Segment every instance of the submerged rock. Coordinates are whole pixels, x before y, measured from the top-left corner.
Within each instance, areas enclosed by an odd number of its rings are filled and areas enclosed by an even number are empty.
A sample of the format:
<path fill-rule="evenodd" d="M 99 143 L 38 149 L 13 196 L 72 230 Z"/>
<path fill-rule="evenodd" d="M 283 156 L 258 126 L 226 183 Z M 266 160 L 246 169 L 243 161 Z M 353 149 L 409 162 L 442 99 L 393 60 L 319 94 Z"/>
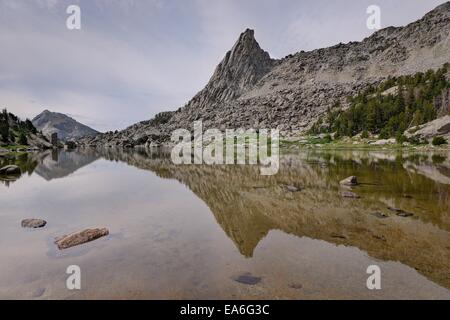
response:
<path fill-rule="evenodd" d="M 289 287 L 296 290 L 301 290 L 303 287 L 303 285 L 299 283 L 292 283 L 294 284 L 290 284 Z"/>
<path fill-rule="evenodd" d="M 250 274 L 252 273 L 244 273 L 244 274 L 234 277 L 233 280 L 239 283 L 245 284 L 248 285 L 255 285 L 259 283 L 263 279 L 260 277 L 256 277 L 252 275 Z"/>
<path fill-rule="evenodd" d="M 403 211 L 400 212 L 399 213 L 398 211 L 397 216 L 404 217 L 410 217 L 415 215 L 412 213 L 407 212 Z"/>
<path fill-rule="evenodd" d="M 401 209 L 392 207 L 388 207 L 388 209 L 394 212 L 396 212 L 397 216 L 404 217 L 409 217 L 414 216 L 414 214 L 409 212 L 407 212 Z"/>
<path fill-rule="evenodd" d="M 387 218 L 390 216 L 380 211 L 378 211 L 373 213 L 372 214 L 372 215 L 378 218 L 383 219 Z"/>
<path fill-rule="evenodd" d="M 20 175 L 21 173 L 21 171 L 19 167 L 15 165 L 10 165 L 0 168 L 0 175 Z"/>
<path fill-rule="evenodd" d="M 350 198 L 357 199 L 361 198 L 360 196 L 352 192 L 348 191 L 343 191 L 342 193 L 341 191 L 341 196 L 345 198 Z"/>
<path fill-rule="evenodd" d="M 287 191 L 289 192 L 293 192 L 293 193 L 301 191 L 301 189 L 294 186 L 288 185 L 290 186 L 286 186 Z"/>
<path fill-rule="evenodd" d="M 105 228 L 98 228 L 96 229 L 87 229 L 80 232 L 74 233 L 55 239 L 55 243 L 58 247 L 61 250 L 69 248 L 89 242 L 93 241 L 104 236 L 109 235 L 109 230 Z"/>
<path fill-rule="evenodd" d="M 24 219 L 23 221 L 22 219 L 21 226 L 24 228 L 40 228 L 44 227 L 47 223 L 45 220 L 39 219 Z"/>
<path fill-rule="evenodd" d="M 341 181 L 340 182 L 341 185 L 348 186 L 354 186 L 358 185 L 358 181 L 356 176 L 351 176 Z"/>
<path fill-rule="evenodd" d="M 33 292 L 32 297 L 35 298 L 39 298 L 43 296 L 45 294 L 46 290 L 45 288 L 38 288 Z"/>

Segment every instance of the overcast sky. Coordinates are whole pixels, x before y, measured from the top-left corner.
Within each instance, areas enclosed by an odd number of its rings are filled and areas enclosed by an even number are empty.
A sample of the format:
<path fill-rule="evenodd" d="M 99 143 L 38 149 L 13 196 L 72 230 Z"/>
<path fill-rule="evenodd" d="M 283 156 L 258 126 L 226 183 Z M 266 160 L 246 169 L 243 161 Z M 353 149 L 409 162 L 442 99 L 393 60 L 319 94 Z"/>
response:
<path fill-rule="evenodd" d="M 177 109 L 185 103 L 207 83 L 216 66 L 246 28 L 253 28 L 261 47 L 277 58 L 302 50 L 310 50 L 339 43 L 362 39 L 374 32 L 366 27 L 366 8 L 374 3 L 382 8 L 382 27 L 404 25 L 420 18 L 427 12 L 445 1 L 437 0 L 228 0 L 0 0 L 0 107 L 5 107 L 20 116 L 32 118 L 45 109 L 69 114 L 78 120 L 101 131 L 120 129 L 139 121 L 146 120 L 161 111 Z M 67 7 L 73 3 L 81 7 L 81 30 L 66 29 Z"/>

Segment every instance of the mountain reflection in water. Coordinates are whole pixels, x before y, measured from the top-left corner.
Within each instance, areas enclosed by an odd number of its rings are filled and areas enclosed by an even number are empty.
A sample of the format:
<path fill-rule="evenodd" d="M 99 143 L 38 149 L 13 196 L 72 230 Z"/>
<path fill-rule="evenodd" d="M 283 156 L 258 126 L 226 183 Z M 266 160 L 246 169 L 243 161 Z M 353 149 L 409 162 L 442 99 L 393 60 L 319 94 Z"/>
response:
<path fill-rule="evenodd" d="M 16 163 L 28 175 L 36 174 L 47 181 L 65 178 L 83 167 L 92 165 L 99 159 L 117 162 L 152 172 L 161 178 L 175 180 L 188 188 L 207 205 L 218 224 L 244 257 L 252 258 L 258 245 L 271 231 L 276 230 L 296 237 L 320 240 L 334 245 L 358 248 L 377 260 L 398 262 L 411 268 L 446 290 L 450 287 L 450 159 L 447 154 L 425 154 L 349 151 L 308 151 L 282 155 L 279 174 L 272 176 L 260 176 L 259 166 L 230 166 L 174 165 L 167 155 L 147 150 L 88 149 L 73 151 L 50 151 L 0 160 L 1 165 Z M 352 190 L 361 199 L 347 199 L 342 197 L 339 181 L 351 175 L 357 176 L 361 184 Z M 414 215 L 410 217 L 398 216 L 391 208 L 398 208 Z M 14 188 L 14 183 L 6 181 L 10 188 Z"/>

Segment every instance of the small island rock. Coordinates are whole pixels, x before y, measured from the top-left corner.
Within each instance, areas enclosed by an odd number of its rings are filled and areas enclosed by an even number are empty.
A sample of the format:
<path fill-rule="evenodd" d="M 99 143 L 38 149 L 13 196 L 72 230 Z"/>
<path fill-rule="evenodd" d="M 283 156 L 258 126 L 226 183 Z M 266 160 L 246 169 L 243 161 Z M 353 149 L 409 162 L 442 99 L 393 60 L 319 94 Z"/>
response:
<path fill-rule="evenodd" d="M 23 221 L 22 219 L 21 226 L 24 228 L 42 228 L 48 223 L 44 220 L 40 219 L 24 219 Z"/>

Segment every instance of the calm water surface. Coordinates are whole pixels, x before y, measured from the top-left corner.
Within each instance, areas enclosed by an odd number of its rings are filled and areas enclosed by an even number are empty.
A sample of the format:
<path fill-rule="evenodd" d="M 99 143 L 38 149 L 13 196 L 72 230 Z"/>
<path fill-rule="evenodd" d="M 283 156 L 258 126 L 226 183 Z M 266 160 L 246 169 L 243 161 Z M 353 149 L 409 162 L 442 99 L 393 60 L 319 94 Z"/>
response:
<path fill-rule="evenodd" d="M 425 154 L 348 151 L 328 152 L 307 151 L 282 156 L 280 173 L 272 177 L 262 177 L 257 166 L 174 166 L 167 157 L 144 151 L 85 150 L 36 153 L 13 158 L 0 158 L 0 166 L 12 163 L 18 164 L 24 173 L 18 180 L 0 179 L 0 298 L 51 299 L 162 299 L 167 298 L 186 299 L 342 299 L 400 299 L 405 298 L 450 299 L 450 158 L 448 154 Z M 55 237 L 91 227 L 108 227 L 111 236 L 60 252 L 53 243 Z M 340 194 L 339 180 L 355 174 L 362 184 L 352 190 L 362 199 L 343 199 Z M 366 267 L 376 264 L 382 269 L 382 291 L 371 291 L 366 288 Z M 66 290 L 66 268 L 70 265 L 80 265 L 82 274 L 82 291 Z M 49 224 L 41 230 L 23 230 L 19 224 L 23 218 L 44 218 Z M 237 277 L 248 274 L 261 280 L 253 285 L 237 282 Z M 401 217 L 387 207 L 395 207 L 414 214 L 410 217 Z M 300 191 L 291 193 L 286 186 L 296 186 Z"/>

